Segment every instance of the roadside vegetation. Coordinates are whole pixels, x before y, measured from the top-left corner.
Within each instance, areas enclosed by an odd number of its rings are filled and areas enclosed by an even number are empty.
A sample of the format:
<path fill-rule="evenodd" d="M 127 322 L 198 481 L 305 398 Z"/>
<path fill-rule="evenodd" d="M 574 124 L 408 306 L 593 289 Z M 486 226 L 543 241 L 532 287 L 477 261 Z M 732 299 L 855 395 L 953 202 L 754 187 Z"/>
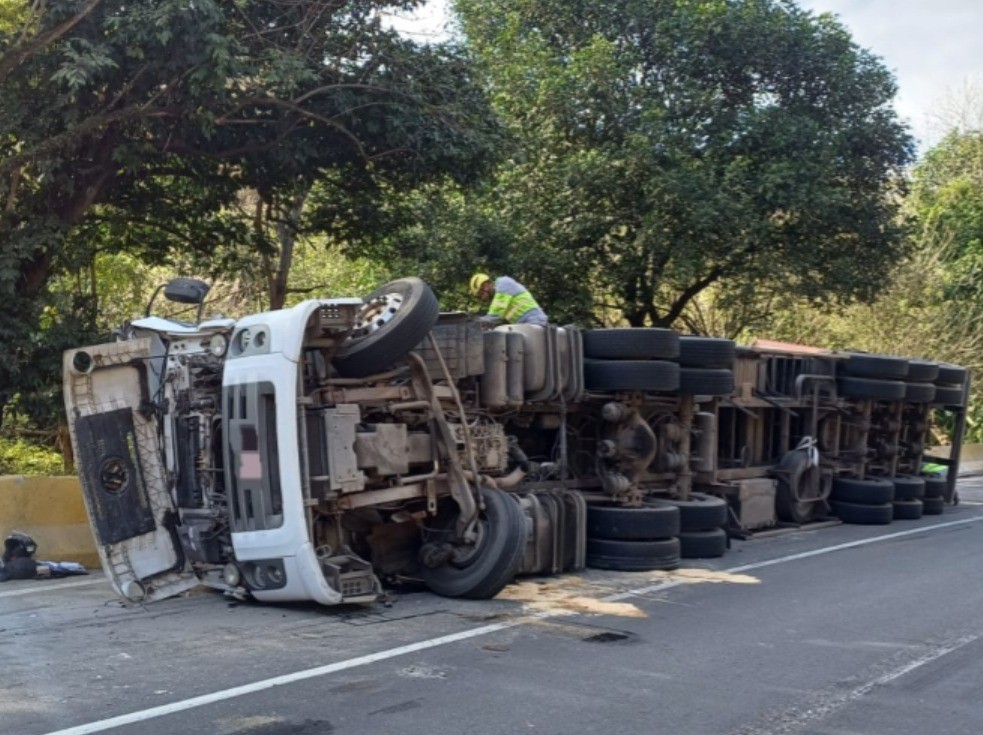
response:
<path fill-rule="evenodd" d="M 953 116 L 940 143 L 917 159 L 909 133 L 890 106 L 897 89 L 889 71 L 833 18 L 806 13 L 789 0 L 579 0 L 455 0 L 461 32 L 449 43 L 419 44 L 390 30 L 384 16 L 407 5 L 386 0 L 354 0 L 344 4 L 297 0 L 196 0 L 0 1 L 0 340 L 0 472 L 54 473 L 66 446 L 60 389 L 61 353 L 68 347 L 105 340 L 120 322 L 141 312 L 153 288 L 174 274 L 198 276 L 214 284 L 207 309 L 230 316 L 288 305 L 310 296 L 360 294 L 392 276 L 415 273 L 434 285 L 445 308 L 471 308 L 464 284 L 474 268 L 520 276 L 558 321 L 663 326 L 750 341 L 759 336 L 945 360 L 983 369 L 983 127 L 974 115 Z M 972 439 L 983 438 L 982 390 L 972 404 Z"/>

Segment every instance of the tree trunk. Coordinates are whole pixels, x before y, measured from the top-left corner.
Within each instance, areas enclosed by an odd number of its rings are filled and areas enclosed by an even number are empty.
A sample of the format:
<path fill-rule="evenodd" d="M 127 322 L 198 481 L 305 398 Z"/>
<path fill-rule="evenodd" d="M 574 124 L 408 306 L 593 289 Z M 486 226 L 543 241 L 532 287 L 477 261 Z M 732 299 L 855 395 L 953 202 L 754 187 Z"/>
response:
<path fill-rule="evenodd" d="M 277 241 L 279 245 L 280 255 L 276 272 L 270 279 L 270 297 L 271 309 L 275 310 L 283 308 L 288 292 L 288 280 L 301 219 L 305 203 L 310 191 L 310 187 L 306 187 L 301 191 L 296 193 L 291 200 L 289 207 L 281 216 L 276 226 Z"/>

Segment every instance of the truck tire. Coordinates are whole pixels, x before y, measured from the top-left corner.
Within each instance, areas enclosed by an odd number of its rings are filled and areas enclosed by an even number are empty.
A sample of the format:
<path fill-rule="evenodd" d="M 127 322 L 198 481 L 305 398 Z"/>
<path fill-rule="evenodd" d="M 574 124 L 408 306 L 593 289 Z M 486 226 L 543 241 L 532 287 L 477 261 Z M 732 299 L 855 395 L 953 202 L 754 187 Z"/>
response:
<path fill-rule="evenodd" d="M 838 374 L 859 378 L 868 378 L 892 380 L 900 380 L 907 377 L 909 368 L 909 361 L 902 357 L 861 353 L 847 353 L 848 359 L 838 363 Z"/>
<path fill-rule="evenodd" d="M 905 475 L 899 475 L 890 478 L 895 488 L 895 501 L 904 501 L 919 500 L 925 497 L 925 482 L 924 478 Z"/>
<path fill-rule="evenodd" d="M 632 390 L 637 391 L 672 392 L 678 390 L 680 369 L 676 363 L 666 361 L 600 360 L 585 360 L 584 367 L 585 385 L 588 390 L 604 392 Z"/>
<path fill-rule="evenodd" d="M 922 500 L 923 510 L 923 515 L 940 515 L 944 513 L 945 504 L 942 497 L 927 497 Z"/>
<path fill-rule="evenodd" d="M 943 498 L 948 486 L 948 482 L 947 478 L 938 476 L 926 476 L 922 478 L 925 484 L 925 492 L 924 499 L 937 498 Z"/>
<path fill-rule="evenodd" d="M 524 554 L 527 535 L 527 522 L 521 507 L 515 499 L 503 491 L 489 488 L 480 488 L 485 507 L 479 518 L 481 528 L 479 541 L 467 555 L 451 559 L 437 568 L 422 567 L 422 576 L 429 589 L 439 595 L 453 598 L 490 599 L 515 578 Z M 444 522 L 453 523 L 453 517 L 446 517 Z"/>
<path fill-rule="evenodd" d="M 921 518 L 923 514 L 923 503 L 919 500 L 897 500 L 893 502 L 893 520 L 916 520 Z"/>
<path fill-rule="evenodd" d="M 679 393 L 683 395 L 694 395 L 727 396 L 732 394 L 734 390 L 734 378 L 733 373 L 730 369 L 708 368 L 691 368 L 687 367 L 681 369 L 680 374 Z"/>
<path fill-rule="evenodd" d="M 931 361 L 919 360 L 914 359 L 909 361 L 908 375 L 906 377 L 906 381 L 917 382 L 932 382 L 938 379 L 940 368 L 939 364 Z"/>
<path fill-rule="evenodd" d="M 583 332 L 583 346 L 585 358 L 620 360 L 643 359 L 673 360 L 679 355 L 679 334 L 674 330 L 659 328 L 614 328 L 612 329 L 594 329 Z"/>
<path fill-rule="evenodd" d="M 961 406 L 963 403 L 963 395 L 964 389 L 961 387 L 936 385 L 936 390 L 934 398 L 932 401 L 932 405 L 953 406 Z"/>
<path fill-rule="evenodd" d="M 728 544 L 727 532 L 721 527 L 702 531 L 688 531 L 679 533 L 680 553 L 683 559 L 703 559 L 718 558 L 725 555 Z"/>
<path fill-rule="evenodd" d="M 906 390 L 905 395 L 905 401 L 912 403 L 930 403 L 936 398 L 937 388 L 933 383 L 926 383 L 910 382 L 906 381 L 905 386 Z"/>
<path fill-rule="evenodd" d="M 791 450 L 784 455 L 776 468 L 777 483 L 775 501 L 776 514 L 779 519 L 790 523 L 803 524 L 812 521 L 820 513 L 825 512 L 825 505 L 821 499 L 822 481 L 819 467 L 811 463 L 808 452 L 804 450 Z"/>
<path fill-rule="evenodd" d="M 964 367 L 947 363 L 939 363 L 939 369 L 938 374 L 935 380 L 935 384 L 954 386 L 961 386 L 965 383 L 968 372 Z"/>
<path fill-rule="evenodd" d="M 719 497 L 697 492 L 691 492 L 688 500 L 663 499 L 662 502 L 678 506 L 680 513 L 680 526 L 681 532 L 700 531 L 726 526 L 728 522 L 728 507 L 726 501 Z"/>
<path fill-rule="evenodd" d="M 641 541 L 597 539 L 588 538 L 586 549 L 586 565 L 592 568 L 621 571 L 673 570 L 680 565 L 680 546 L 677 538 Z"/>
<path fill-rule="evenodd" d="M 680 348 L 678 360 L 679 364 L 685 367 L 720 368 L 732 369 L 736 358 L 736 348 L 734 340 L 691 336 L 680 336 Z"/>
<path fill-rule="evenodd" d="M 425 338 L 435 323 L 439 314 L 438 302 L 430 287 L 419 278 L 409 277 L 392 281 L 378 288 L 366 297 L 360 317 L 364 322 L 339 348 L 331 361 L 342 376 L 360 378 L 383 372 L 393 366 Z"/>
<path fill-rule="evenodd" d="M 888 401 L 903 400 L 906 394 L 906 384 L 899 380 L 886 380 L 856 377 L 841 377 L 837 379 L 837 394 L 842 397 L 861 399 L 888 400 Z"/>
<path fill-rule="evenodd" d="M 875 504 L 859 504 L 831 501 L 830 504 L 833 515 L 839 517 L 843 523 L 869 525 L 882 525 L 889 524 L 893 518 L 893 503 Z"/>
<path fill-rule="evenodd" d="M 830 499 L 847 503 L 880 505 L 895 501 L 895 486 L 892 481 L 882 478 L 870 478 L 862 480 L 853 478 L 837 477 L 833 481 Z"/>
<path fill-rule="evenodd" d="M 655 501 L 635 508 L 599 504 L 595 505 L 588 505 L 587 520 L 587 534 L 588 538 L 618 540 L 651 540 L 668 538 L 678 535 L 680 528 L 680 516 L 679 509 L 671 504 Z"/>

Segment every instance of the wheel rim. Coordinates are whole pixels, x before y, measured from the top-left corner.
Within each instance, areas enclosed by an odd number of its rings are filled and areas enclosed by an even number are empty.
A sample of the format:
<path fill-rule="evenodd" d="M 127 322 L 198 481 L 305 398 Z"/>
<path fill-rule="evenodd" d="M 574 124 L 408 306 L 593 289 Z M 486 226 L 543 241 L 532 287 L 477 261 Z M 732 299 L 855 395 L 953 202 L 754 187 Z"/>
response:
<path fill-rule="evenodd" d="M 451 554 L 450 563 L 458 568 L 465 568 L 471 565 L 481 554 L 485 544 L 487 523 L 484 519 L 480 519 L 475 525 L 475 529 L 476 537 L 473 543 L 459 545 L 455 545 Z"/>
<path fill-rule="evenodd" d="M 364 305 L 357 318 L 353 332 L 357 336 L 365 336 L 381 330 L 396 317 L 404 301 L 403 295 L 397 292 L 390 292 L 379 296 Z"/>

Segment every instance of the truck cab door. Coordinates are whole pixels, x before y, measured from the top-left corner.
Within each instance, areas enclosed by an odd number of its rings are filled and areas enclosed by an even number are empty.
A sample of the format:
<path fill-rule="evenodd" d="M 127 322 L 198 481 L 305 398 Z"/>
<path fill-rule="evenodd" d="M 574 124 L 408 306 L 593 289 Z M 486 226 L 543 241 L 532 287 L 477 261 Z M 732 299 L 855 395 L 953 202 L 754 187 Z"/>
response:
<path fill-rule="evenodd" d="M 200 584 L 197 577 L 190 569 L 177 531 L 179 516 L 167 482 L 167 473 L 162 456 L 158 421 L 153 406 L 155 399 L 150 393 L 152 361 L 162 359 L 152 355 L 151 339 L 136 339 L 67 351 L 64 356 L 64 391 L 67 415 L 86 508 L 104 571 L 118 594 L 128 602 L 154 601 L 178 594 Z"/>

